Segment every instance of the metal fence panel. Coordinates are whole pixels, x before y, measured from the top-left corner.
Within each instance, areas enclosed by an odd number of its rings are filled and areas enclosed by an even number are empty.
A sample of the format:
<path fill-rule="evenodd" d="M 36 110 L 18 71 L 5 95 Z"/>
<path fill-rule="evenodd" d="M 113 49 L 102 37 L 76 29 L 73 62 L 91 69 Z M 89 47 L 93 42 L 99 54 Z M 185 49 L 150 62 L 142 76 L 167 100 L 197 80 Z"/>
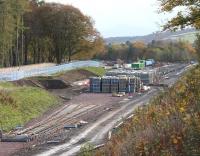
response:
<path fill-rule="evenodd" d="M 0 81 L 13 81 L 29 77 L 37 76 L 50 75 L 60 72 L 65 71 L 67 71 L 79 68 L 86 67 L 98 67 L 102 66 L 102 63 L 97 61 L 79 61 L 75 62 L 71 62 L 66 64 L 56 65 L 58 66 L 45 67 L 38 69 L 33 69 L 26 71 L 20 70 L 22 71 L 17 71 L 5 74 L 0 73 Z"/>

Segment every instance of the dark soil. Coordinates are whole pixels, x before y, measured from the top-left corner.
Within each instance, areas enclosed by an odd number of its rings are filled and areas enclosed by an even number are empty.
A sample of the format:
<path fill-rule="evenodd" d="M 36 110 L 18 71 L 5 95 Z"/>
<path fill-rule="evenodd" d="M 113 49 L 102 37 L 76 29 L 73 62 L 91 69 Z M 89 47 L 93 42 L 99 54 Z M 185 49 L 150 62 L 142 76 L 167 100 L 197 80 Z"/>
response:
<path fill-rule="evenodd" d="M 72 83 L 76 81 L 83 80 L 93 76 L 97 76 L 91 72 L 90 72 L 86 70 L 78 69 L 80 70 L 73 70 L 65 73 L 55 78 L 63 80 L 66 82 Z"/>
<path fill-rule="evenodd" d="M 61 75 L 57 76 L 42 76 L 30 78 L 19 80 L 12 82 L 16 85 L 21 86 L 26 86 L 39 87 L 45 89 L 61 89 L 70 88 L 72 83 L 77 81 L 87 79 L 92 76 L 97 76 L 91 72 L 87 71 L 88 70 L 84 70 L 78 69 L 80 70 L 74 70 L 63 73 Z"/>

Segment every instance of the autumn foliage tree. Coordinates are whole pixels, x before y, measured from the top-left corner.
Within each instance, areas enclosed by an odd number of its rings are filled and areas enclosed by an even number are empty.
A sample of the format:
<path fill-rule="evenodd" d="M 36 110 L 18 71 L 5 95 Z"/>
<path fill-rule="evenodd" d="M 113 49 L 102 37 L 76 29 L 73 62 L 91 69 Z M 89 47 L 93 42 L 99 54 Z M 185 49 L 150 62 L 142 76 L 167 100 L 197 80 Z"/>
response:
<path fill-rule="evenodd" d="M 171 0 L 158 0 L 160 3 L 161 8 L 161 12 L 170 12 L 174 10 L 175 9 L 179 9 L 179 12 L 178 12 L 176 17 L 173 18 L 164 25 L 164 30 L 169 29 L 171 29 L 176 30 L 181 28 L 181 29 L 186 27 L 189 26 L 195 27 L 196 29 L 200 29 L 200 1 L 198 0 L 175 0 L 177 1 Z M 196 49 L 198 60 L 200 60 L 200 41 L 199 36 L 197 36 L 197 40 L 195 44 L 196 44 Z"/>
<path fill-rule="evenodd" d="M 4 66 L 20 65 L 33 63 L 52 62 L 60 63 L 66 61 L 71 61 L 73 55 L 76 55 L 78 59 L 81 59 L 79 54 L 83 52 L 87 52 L 91 54 L 86 55 L 91 57 L 103 49 L 103 41 L 100 35 L 94 27 L 94 23 L 92 19 L 84 14 L 78 9 L 70 5 L 64 5 L 56 3 L 46 3 L 40 0 L 7 0 L 9 1 L 0 0 L 0 45 L 1 65 Z"/>
<path fill-rule="evenodd" d="M 175 29 L 183 28 L 187 26 L 192 26 L 196 28 L 196 29 L 200 29 L 200 1 L 198 0 L 175 0 L 177 1 L 171 0 L 158 0 L 160 3 L 161 8 L 160 11 L 163 12 L 170 12 L 174 10 L 175 8 L 179 8 L 179 12 L 178 12 L 176 17 L 172 18 L 172 20 L 168 21 L 168 22 L 164 27 L 164 29 Z"/>
<path fill-rule="evenodd" d="M 158 61 L 165 62 L 187 62 L 194 58 L 195 56 L 195 51 L 194 47 L 190 43 L 183 41 L 171 42 L 173 41 L 153 41 L 150 43 L 146 44 L 140 41 L 132 43 L 133 42 L 127 41 L 126 44 L 111 44 L 107 46 L 107 52 L 105 53 L 101 53 L 101 55 L 95 57 L 108 60 L 115 60 L 120 59 L 125 61 L 126 62 L 131 62 L 136 61 L 139 59 L 147 59 L 152 58 Z"/>

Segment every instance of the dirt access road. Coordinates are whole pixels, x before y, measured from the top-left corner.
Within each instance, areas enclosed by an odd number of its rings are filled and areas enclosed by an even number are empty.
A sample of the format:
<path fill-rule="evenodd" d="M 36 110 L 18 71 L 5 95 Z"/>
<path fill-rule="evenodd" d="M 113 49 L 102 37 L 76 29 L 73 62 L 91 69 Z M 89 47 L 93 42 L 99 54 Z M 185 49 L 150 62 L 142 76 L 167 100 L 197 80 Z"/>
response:
<path fill-rule="evenodd" d="M 157 91 L 157 89 L 152 89 L 150 92 L 134 100 L 125 100 L 120 102 L 121 106 L 119 109 L 110 112 L 105 115 L 97 120 L 95 123 L 89 125 L 84 129 L 81 131 L 79 135 L 73 137 L 70 141 L 65 144 L 58 146 L 55 147 L 47 151 L 37 155 L 38 156 L 44 156 L 55 155 L 55 156 L 59 155 L 64 156 L 76 154 L 84 144 L 88 141 L 92 143 L 97 145 L 102 143 L 104 141 L 104 137 L 107 135 L 108 131 L 118 123 L 124 118 L 125 118 L 133 112 L 133 110 L 139 106 L 146 104 L 149 101 L 150 97 L 154 96 Z M 82 142 L 81 144 L 82 140 L 86 140 L 83 143 Z"/>
<path fill-rule="evenodd" d="M 106 139 L 108 132 L 116 125 L 120 122 L 122 122 L 122 119 L 126 118 L 131 114 L 133 113 L 134 109 L 138 108 L 140 106 L 146 105 L 152 97 L 156 95 L 160 92 L 160 88 L 154 87 L 152 87 L 152 88 L 149 92 L 133 98 L 134 99 L 126 99 L 126 98 L 115 104 L 120 106 L 119 107 L 113 110 L 108 112 L 102 116 L 98 118 L 95 122 L 89 124 L 82 129 L 77 133 L 76 133 L 65 143 L 61 145 L 56 146 L 49 148 L 44 151 L 40 153 L 34 155 L 41 156 L 61 156 L 76 155 L 77 153 L 80 149 L 85 143 L 89 142 L 95 145 L 97 145 L 103 143 Z M 184 68 L 168 74 L 169 78 L 169 79 L 163 81 L 167 84 L 172 85 L 177 80 L 186 69 L 187 68 Z"/>

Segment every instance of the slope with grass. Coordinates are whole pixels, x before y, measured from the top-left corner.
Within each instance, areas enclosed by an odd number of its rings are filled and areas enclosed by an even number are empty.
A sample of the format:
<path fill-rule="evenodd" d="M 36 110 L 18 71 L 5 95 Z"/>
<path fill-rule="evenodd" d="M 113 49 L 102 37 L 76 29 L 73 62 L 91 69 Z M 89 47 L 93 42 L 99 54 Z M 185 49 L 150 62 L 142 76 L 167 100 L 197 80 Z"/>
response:
<path fill-rule="evenodd" d="M 82 69 L 90 72 L 98 76 L 102 76 L 105 75 L 106 71 L 105 68 L 101 67 L 84 67 L 86 68 L 82 68 Z"/>
<path fill-rule="evenodd" d="M 105 155 L 120 156 L 129 156 L 133 155 L 150 156 L 195 156 L 200 155 L 200 110 L 200 69 L 196 68 L 191 71 L 184 76 L 180 81 L 175 84 L 175 86 L 166 91 L 151 101 L 149 105 L 143 108 L 139 108 L 134 114 L 133 118 L 125 123 L 113 136 L 111 140 L 107 143 L 103 149 L 98 150 L 94 152 L 85 153 L 81 153 L 81 155 L 94 155 L 101 156 Z"/>
<path fill-rule="evenodd" d="M 50 108 L 58 104 L 59 104 L 59 100 L 54 96 L 50 94 L 46 91 L 38 88 L 30 87 L 25 87 L 27 86 L 20 87 L 8 82 L 4 82 L 0 83 L 0 129 L 3 129 L 4 131 L 8 131 L 18 125 L 22 125 L 34 118 L 38 117 L 39 116 Z"/>
<path fill-rule="evenodd" d="M 35 85 L 31 83 L 33 81 L 37 84 L 42 86 L 41 81 L 56 79 L 60 79 L 65 81 L 67 83 L 74 83 L 72 82 L 85 79 L 91 76 L 101 76 L 105 74 L 105 69 L 98 67 L 88 67 L 55 74 L 51 76 L 45 77 L 36 77 L 21 80 L 11 83 L 8 82 L 0 83 L 0 129 L 5 130 L 3 131 L 8 131 L 17 126 L 22 125 L 26 123 L 32 119 L 36 118 L 41 115 L 49 109 L 54 106 L 59 105 L 59 99 L 43 89 L 36 87 L 30 87 Z M 29 79 L 32 81 L 30 83 Z"/>

